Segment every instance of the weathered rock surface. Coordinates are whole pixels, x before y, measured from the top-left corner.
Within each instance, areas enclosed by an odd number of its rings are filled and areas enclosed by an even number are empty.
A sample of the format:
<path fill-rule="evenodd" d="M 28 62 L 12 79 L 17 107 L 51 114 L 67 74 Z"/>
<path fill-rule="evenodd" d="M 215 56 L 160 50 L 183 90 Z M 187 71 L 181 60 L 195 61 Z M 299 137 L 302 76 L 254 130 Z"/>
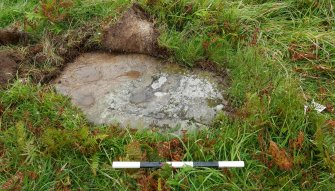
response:
<path fill-rule="evenodd" d="M 114 55 L 103 53 L 86 53 L 77 58 L 73 63 L 70 63 L 63 73 L 55 82 L 56 88 L 59 92 L 72 97 L 72 101 L 82 109 L 90 121 L 99 124 L 106 124 L 119 122 L 124 126 L 130 126 L 134 128 L 138 128 L 154 126 L 163 126 L 174 127 L 179 124 L 184 128 L 188 128 L 195 124 L 197 126 L 209 124 L 215 116 L 218 110 L 222 110 L 224 101 L 222 96 L 222 92 L 218 85 L 219 80 L 214 77 L 214 74 L 197 71 L 188 71 L 176 65 L 168 64 L 163 64 L 158 60 L 152 57 L 138 54 L 122 55 Z"/>
<path fill-rule="evenodd" d="M 5 52 L 0 52 L 0 86 L 2 86 L 4 85 L 16 75 L 18 65 L 17 64 L 15 61 L 15 60 L 9 53 Z"/>
<path fill-rule="evenodd" d="M 157 31 L 156 31 L 152 22 L 150 22 L 148 17 L 141 7 L 135 4 L 123 14 L 121 18 L 114 24 L 108 28 L 104 30 L 104 34 L 102 44 L 108 49 L 114 52 L 138 53 L 152 55 L 158 56 L 160 50 L 158 47 L 157 38 L 159 35 Z"/>

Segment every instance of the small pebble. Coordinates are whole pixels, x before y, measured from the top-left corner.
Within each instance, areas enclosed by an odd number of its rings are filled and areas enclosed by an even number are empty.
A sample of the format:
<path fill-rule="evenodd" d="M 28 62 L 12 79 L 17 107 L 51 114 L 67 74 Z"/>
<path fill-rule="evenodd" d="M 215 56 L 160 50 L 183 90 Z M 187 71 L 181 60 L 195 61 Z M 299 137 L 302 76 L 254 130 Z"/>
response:
<path fill-rule="evenodd" d="M 216 106 L 215 109 L 216 111 L 220 111 L 223 110 L 224 106 L 225 105 L 220 104 Z"/>

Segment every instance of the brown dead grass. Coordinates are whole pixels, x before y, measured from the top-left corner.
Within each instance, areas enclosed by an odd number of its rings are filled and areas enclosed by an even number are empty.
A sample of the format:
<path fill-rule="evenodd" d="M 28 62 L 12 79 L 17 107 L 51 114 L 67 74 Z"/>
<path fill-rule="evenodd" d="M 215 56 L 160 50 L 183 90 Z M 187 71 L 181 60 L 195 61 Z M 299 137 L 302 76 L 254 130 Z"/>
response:
<path fill-rule="evenodd" d="M 292 159 L 286 151 L 285 149 L 280 149 L 277 144 L 276 142 L 270 141 L 269 147 L 268 149 L 268 153 L 271 155 L 274 162 L 280 169 L 285 170 L 289 170 L 293 168 L 293 163 Z"/>
<path fill-rule="evenodd" d="M 168 160 L 176 161 L 180 161 L 183 159 L 184 155 L 184 149 L 182 144 L 179 140 L 179 139 L 176 138 L 169 141 L 161 142 L 157 143 L 156 146 L 159 156 L 164 158 Z"/>

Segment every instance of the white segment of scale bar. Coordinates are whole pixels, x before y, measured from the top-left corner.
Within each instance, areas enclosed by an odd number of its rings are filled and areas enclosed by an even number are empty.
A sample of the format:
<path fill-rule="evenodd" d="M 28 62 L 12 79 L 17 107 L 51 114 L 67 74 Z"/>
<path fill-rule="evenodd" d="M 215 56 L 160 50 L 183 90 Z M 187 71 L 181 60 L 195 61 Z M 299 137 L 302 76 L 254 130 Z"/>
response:
<path fill-rule="evenodd" d="M 244 161 L 220 161 L 218 162 L 219 164 L 219 168 L 230 167 L 243 167 L 245 166 Z"/>
<path fill-rule="evenodd" d="M 140 162 L 113 162 L 112 165 L 113 168 L 140 168 Z"/>

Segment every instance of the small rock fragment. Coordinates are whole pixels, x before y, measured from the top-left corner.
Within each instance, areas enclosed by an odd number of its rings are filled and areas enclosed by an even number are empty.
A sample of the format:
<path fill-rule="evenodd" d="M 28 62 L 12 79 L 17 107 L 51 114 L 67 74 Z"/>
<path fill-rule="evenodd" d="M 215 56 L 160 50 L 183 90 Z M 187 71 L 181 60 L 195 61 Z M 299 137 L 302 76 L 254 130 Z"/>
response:
<path fill-rule="evenodd" d="M 222 111 L 224 107 L 224 105 L 220 104 L 216 106 L 215 109 L 217 111 Z"/>
<path fill-rule="evenodd" d="M 161 87 L 167 80 L 168 79 L 164 76 L 161 77 L 150 86 L 155 90 Z"/>

